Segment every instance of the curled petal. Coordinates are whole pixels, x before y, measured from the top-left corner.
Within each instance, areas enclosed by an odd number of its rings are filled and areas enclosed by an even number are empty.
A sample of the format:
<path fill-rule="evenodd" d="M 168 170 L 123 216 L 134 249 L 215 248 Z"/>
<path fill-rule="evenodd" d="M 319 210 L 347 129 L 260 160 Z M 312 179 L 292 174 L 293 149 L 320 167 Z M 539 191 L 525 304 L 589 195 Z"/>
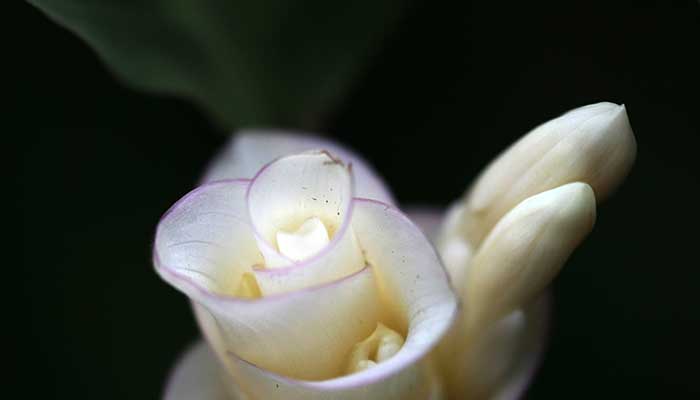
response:
<path fill-rule="evenodd" d="M 379 317 L 379 298 L 373 275 L 368 268 L 353 275 L 333 283 L 296 292 L 253 300 L 244 300 L 214 296 L 195 287 L 179 284 L 188 296 L 199 306 L 197 314 L 199 325 L 219 356 L 223 359 L 228 352 L 248 362 L 281 375 L 295 378 L 313 380 L 326 379 L 343 374 L 348 350 L 374 330 Z"/>
<path fill-rule="evenodd" d="M 503 217 L 487 237 L 473 258 L 465 285 L 467 330 L 488 324 L 526 303 L 539 294 L 556 275 L 566 260 L 592 228 L 595 220 L 595 199 L 592 189 L 586 184 L 577 182 L 565 185 L 528 198 Z"/>
<path fill-rule="evenodd" d="M 356 272 L 364 267 L 364 260 L 350 225 L 353 208 L 353 185 L 351 173 L 342 163 L 325 152 L 313 152 L 283 157 L 269 164 L 258 173 L 251 183 L 247 195 L 248 208 L 258 245 L 265 259 L 265 269 L 257 268 L 255 272 L 261 290 L 265 295 L 290 291 L 331 281 Z M 280 231 L 293 231 L 311 218 L 317 218 L 332 238 L 320 251 L 297 263 L 287 257 L 278 249 L 277 236 Z"/>
<path fill-rule="evenodd" d="M 356 199 L 355 214 L 352 224 L 367 261 L 374 269 L 384 302 L 388 305 L 394 318 L 395 328 L 404 332 L 408 331 L 406 342 L 396 358 L 405 350 L 420 343 L 435 343 L 449 327 L 452 323 L 457 309 L 457 301 L 450 287 L 448 278 L 434 249 L 421 231 L 404 215 L 389 205 L 366 199 Z"/>
<path fill-rule="evenodd" d="M 244 200 L 248 181 L 220 181 L 205 185 L 188 194 L 165 214 L 157 229 L 154 250 L 154 260 L 157 272 L 166 280 L 204 308 L 216 322 L 215 326 L 221 330 L 223 348 L 216 348 L 218 353 L 233 352 L 250 362 L 281 374 L 308 379 L 321 379 L 340 374 L 344 367 L 346 352 L 358 341 L 370 334 L 377 324 L 379 299 L 373 274 L 368 268 L 332 283 L 297 292 L 254 300 L 242 299 L 238 291 L 246 273 L 250 273 L 252 265 L 262 262 L 252 230 L 247 221 L 247 214 Z M 313 363 L 308 362 L 308 354 L 316 354 Z"/>
<path fill-rule="evenodd" d="M 575 109 L 534 129 L 499 156 L 479 177 L 467 195 L 465 204 L 466 210 L 462 230 L 473 246 L 477 246 L 502 216 L 518 203 L 535 194 L 572 182 L 584 182 L 592 187 L 598 200 L 603 200 L 620 184 L 632 166 L 636 155 L 636 142 L 624 106 L 603 102 Z"/>
<path fill-rule="evenodd" d="M 209 166 L 201 182 L 207 182 L 224 179 L 245 178 L 252 178 L 263 166 L 276 159 L 283 156 L 318 149 L 326 150 L 338 157 L 346 164 L 352 164 L 357 184 L 356 192 L 358 196 L 379 200 L 390 204 L 394 203 L 393 197 L 385 184 L 366 160 L 352 151 L 333 141 L 305 133 L 275 130 L 247 129 L 236 133 L 222 151 Z"/>
<path fill-rule="evenodd" d="M 188 349 L 178 362 L 171 373 L 163 395 L 163 400 L 247 400 L 246 396 L 238 391 L 222 366 L 207 344 L 203 341 L 199 341 Z"/>
<path fill-rule="evenodd" d="M 181 199 L 166 212 L 158 224 L 154 246 L 154 262 L 160 275 L 177 287 L 183 280 L 169 281 L 170 277 L 179 276 L 208 291 L 223 295 L 235 295 L 244 275 L 252 272 L 251 266 L 262 262 L 248 219 L 245 197 L 249 180 L 232 180 L 211 183 L 197 188 Z M 165 276 L 162 271 L 169 271 Z"/>

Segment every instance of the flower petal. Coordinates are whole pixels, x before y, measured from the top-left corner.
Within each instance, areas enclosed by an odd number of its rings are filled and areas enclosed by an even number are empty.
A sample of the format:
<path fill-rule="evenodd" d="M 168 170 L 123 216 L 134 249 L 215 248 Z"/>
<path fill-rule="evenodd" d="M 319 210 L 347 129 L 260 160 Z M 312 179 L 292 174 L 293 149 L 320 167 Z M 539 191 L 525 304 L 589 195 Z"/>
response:
<path fill-rule="evenodd" d="M 418 227 L 399 211 L 390 205 L 366 199 L 357 199 L 352 224 L 368 263 L 373 267 L 384 298 L 384 303 L 389 305 L 395 318 L 395 328 L 408 334 L 402 351 L 415 345 L 436 344 L 439 337 L 444 334 L 452 323 L 457 309 L 457 300 L 451 289 L 447 275 L 433 247 Z"/>
<path fill-rule="evenodd" d="M 321 149 L 329 151 L 347 164 L 352 164 L 357 185 L 356 192 L 359 196 L 370 198 L 393 204 L 393 197 L 385 184 L 366 160 L 352 151 L 333 141 L 306 133 L 276 130 L 246 129 L 236 133 L 222 151 L 209 166 L 202 182 L 207 182 L 224 179 L 245 178 L 252 178 L 263 166 L 279 157 L 311 150 Z"/>
<path fill-rule="evenodd" d="M 198 341 L 187 350 L 174 367 L 164 391 L 163 400 L 247 400 L 246 396 L 236 390 L 226 372 L 205 341 Z"/>
<path fill-rule="evenodd" d="M 378 305 L 380 300 L 371 270 L 367 268 L 355 274 L 333 283 L 297 292 L 251 300 L 217 297 L 193 287 L 185 288 L 185 292 L 196 304 L 198 323 L 219 357 L 224 360 L 228 352 L 248 362 L 281 375 L 298 379 L 320 380 L 338 376 L 344 371 L 347 354 L 354 344 L 370 334 L 375 328 L 380 312 Z"/>
<path fill-rule="evenodd" d="M 592 228 L 595 220 L 595 198 L 591 186 L 577 182 L 564 185 L 528 198 L 503 217 L 493 229 L 473 258 L 468 274 L 464 291 L 466 298 L 466 314 L 468 330 L 491 323 L 539 295 L 555 276 L 566 260 Z"/>
<path fill-rule="evenodd" d="M 462 230 L 473 246 L 477 246 L 502 216 L 518 203 L 535 194 L 575 181 L 585 182 L 592 187 L 599 201 L 603 199 L 620 184 L 632 166 L 636 153 L 636 143 L 624 106 L 603 102 L 575 109 L 534 129 L 514 144 L 489 165 L 487 169 L 482 173 L 466 196 L 465 203 L 466 210 Z"/>
<path fill-rule="evenodd" d="M 200 187 L 190 192 L 167 211 L 157 226 L 154 248 L 154 262 L 160 275 L 180 289 L 181 279 L 169 280 L 173 276 L 178 276 L 197 285 L 206 290 L 223 295 L 235 295 L 244 274 L 252 272 L 251 266 L 262 262 L 248 219 L 245 197 L 249 180 L 232 180 L 211 183 Z M 163 270 L 168 270 L 170 274 L 163 274 Z"/>
<path fill-rule="evenodd" d="M 247 195 L 248 208 L 258 245 L 266 261 L 265 269 L 257 268 L 255 273 L 262 292 L 266 295 L 284 292 L 329 282 L 356 272 L 365 267 L 364 258 L 350 226 L 353 202 L 353 185 L 351 173 L 342 163 L 326 152 L 309 152 L 281 158 L 269 164 L 258 173 L 251 183 Z M 295 262 L 284 256 L 277 248 L 277 234 L 281 231 L 292 231 L 311 218 L 319 218 L 333 239 L 316 254 L 300 262 Z"/>

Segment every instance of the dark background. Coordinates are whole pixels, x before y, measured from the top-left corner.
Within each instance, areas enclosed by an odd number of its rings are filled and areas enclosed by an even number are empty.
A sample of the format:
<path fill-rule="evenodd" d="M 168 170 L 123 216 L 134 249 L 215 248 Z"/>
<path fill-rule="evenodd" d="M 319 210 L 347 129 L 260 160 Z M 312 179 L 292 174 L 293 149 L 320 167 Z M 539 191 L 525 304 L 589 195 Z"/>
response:
<path fill-rule="evenodd" d="M 502 2 L 471 2 L 458 7 L 426 1 L 415 2 L 343 105 L 320 127 L 325 133 L 353 147 L 373 161 L 403 204 L 432 204 L 443 206 L 460 195 L 477 173 L 498 152 L 533 127 L 571 108 L 602 100 L 625 103 L 638 141 L 638 162 L 619 192 L 599 208 L 597 227 L 554 283 L 555 306 L 551 340 L 544 361 L 527 398 L 685 398 L 698 394 L 700 278 L 698 256 L 698 148 L 700 132 L 700 7 L 697 1 L 644 4 L 637 2 L 582 3 L 539 6 L 524 1 L 507 6 Z M 21 166 L 15 178 L 22 195 L 12 197 L 23 218 L 23 262 L 14 281 L 5 284 L 19 293 L 9 306 L 24 319 L 12 329 L 18 336 L 18 383 L 25 398 L 157 399 L 168 371 L 183 348 L 198 336 L 185 297 L 158 279 L 150 264 L 150 247 L 157 219 L 169 206 L 191 188 L 205 164 L 227 137 L 189 102 L 130 91 L 118 83 L 86 45 L 27 4 L 21 4 L 16 37 L 18 74 L 11 78 L 11 135 L 20 139 Z"/>

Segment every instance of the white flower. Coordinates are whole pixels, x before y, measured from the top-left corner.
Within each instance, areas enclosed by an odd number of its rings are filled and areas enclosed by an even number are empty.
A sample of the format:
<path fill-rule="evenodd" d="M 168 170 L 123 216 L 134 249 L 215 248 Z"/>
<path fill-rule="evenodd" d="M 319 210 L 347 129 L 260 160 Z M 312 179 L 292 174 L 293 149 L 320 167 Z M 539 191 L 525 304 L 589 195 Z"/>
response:
<path fill-rule="evenodd" d="M 451 325 L 457 314 L 457 302 L 436 252 L 420 230 L 395 207 L 375 199 L 360 197 L 371 195 L 390 200 L 373 175 L 354 184 L 352 170 L 371 171 L 355 158 L 351 168 L 328 152 L 328 147 L 280 157 L 259 170 L 252 179 L 218 180 L 204 184 L 180 200 L 163 217 L 155 235 L 154 258 L 159 275 L 191 298 L 200 328 L 231 379 L 230 391 L 233 398 L 272 399 L 295 399 L 426 398 L 439 387 L 426 357 Z M 242 135 L 238 138 L 252 141 L 251 155 L 256 139 Z"/>
<path fill-rule="evenodd" d="M 443 218 L 432 210 L 408 213 L 434 241 L 441 258 L 410 220 L 394 207 L 390 193 L 362 158 L 334 143 L 307 135 L 272 131 L 241 132 L 211 165 L 200 186 L 167 211 L 158 228 L 154 249 L 155 264 L 162 277 L 189 296 L 208 344 L 197 344 L 178 365 L 165 392 L 168 399 L 361 399 L 514 398 L 523 391 L 534 371 L 543 346 L 548 310 L 545 290 L 569 256 L 594 226 L 596 204 L 621 182 L 634 161 L 636 146 L 624 106 L 603 102 L 576 109 L 533 130 L 494 161 Z M 448 270 L 451 285 L 443 271 L 440 258 Z"/>

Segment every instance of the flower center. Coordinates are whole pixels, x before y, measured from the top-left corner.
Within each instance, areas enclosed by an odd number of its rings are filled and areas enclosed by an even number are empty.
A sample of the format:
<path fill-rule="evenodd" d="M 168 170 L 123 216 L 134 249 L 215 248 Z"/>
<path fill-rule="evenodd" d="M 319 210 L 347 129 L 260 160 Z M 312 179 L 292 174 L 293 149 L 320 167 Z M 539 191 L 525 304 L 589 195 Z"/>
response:
<path fill-rule="evenodd" d="M 347 373 L 352 373 L 359 372 L 372 367 L 388 359 L 397 353 L 404 344 L 404 339 L 400 334 L 380 323 L 378 323 L 374 332 L 366 339 L 356 344 L 351 351 L 347 368 Z"/>
<path fill-rule="evenodd" d="M 322 221 L 316 217 L 311 217 L 304 221 L 295 232 L 289 232 L 281 230 L 277 232 L 276 237 L 278 250 L 282 255 L 296 262 L 303 260 L 317 253 L 327 245 L 330 241 L 328 232 Z"/>

